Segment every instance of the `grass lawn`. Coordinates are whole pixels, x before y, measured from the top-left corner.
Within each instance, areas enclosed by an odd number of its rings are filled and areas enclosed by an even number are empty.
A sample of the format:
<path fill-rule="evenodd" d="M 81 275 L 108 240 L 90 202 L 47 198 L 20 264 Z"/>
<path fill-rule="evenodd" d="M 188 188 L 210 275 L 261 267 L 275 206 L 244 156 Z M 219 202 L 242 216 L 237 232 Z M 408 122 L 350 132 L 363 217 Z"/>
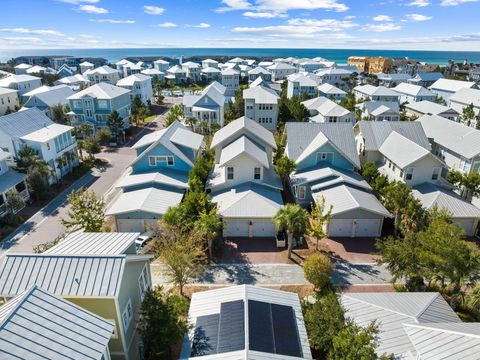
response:
<path fill-rule="evenodd" d="M 152 115 L 148 116 L 146 119 L 145 117 L 144 123 L 149 123 L 153 121 L 157 116 L 158 115 Z"/>

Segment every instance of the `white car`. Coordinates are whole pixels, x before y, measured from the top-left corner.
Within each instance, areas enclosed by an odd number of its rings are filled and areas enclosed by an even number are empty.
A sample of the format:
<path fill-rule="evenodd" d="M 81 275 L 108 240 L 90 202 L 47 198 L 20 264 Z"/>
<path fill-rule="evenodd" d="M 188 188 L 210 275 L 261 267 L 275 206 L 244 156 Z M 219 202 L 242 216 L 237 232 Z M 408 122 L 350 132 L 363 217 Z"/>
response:
<path fill-rule="evenodd" d="M 135 241 L 135 245 L 137 250 L 139 250 L 143 248 L 147 242 L 151 240 L 152 238 L 151 234 L 147 232 L 140 234 L 139 236 Z"/>

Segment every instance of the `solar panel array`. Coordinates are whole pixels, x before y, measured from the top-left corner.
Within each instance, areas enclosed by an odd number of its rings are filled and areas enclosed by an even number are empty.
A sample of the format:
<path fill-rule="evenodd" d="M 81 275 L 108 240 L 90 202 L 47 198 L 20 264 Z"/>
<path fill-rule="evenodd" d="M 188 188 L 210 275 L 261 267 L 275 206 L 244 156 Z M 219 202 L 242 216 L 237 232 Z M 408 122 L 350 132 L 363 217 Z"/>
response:
<path fill-rule="evenodd" d="M 249 346 L 250 350 L 277 354 L 289 356 L 302 357 L 301 345 L 296 322 L 295 313 L 292 307 L 251 300 L 248 300 L 249 331 Z"/>
<path fill-rule="evenodd" d="M 192 346 L 191 357 L 236 351 L 245 349 L 245 335 L 244 300 L 234 301 L 221 303 L 219 314 L 214 314 L 197 317 L 195 330 L 192 342 Z"/>

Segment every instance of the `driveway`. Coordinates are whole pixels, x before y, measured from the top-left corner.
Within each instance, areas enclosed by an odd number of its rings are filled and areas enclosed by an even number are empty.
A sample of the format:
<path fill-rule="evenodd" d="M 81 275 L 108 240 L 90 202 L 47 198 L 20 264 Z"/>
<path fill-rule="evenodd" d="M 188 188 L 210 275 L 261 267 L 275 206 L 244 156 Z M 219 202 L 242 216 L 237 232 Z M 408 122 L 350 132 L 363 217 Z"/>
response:
<path fill-rule="evenodd" d="M 12 234 L 0 243 L 0 263 L 7 252 L 23 253 L 32 253 L 34 247 L 40 244 L 52 241 L 57 237 L 64 233 L 65 229 L 59 220 L 63 217 L 67 217 L 68 208 L 67 197 L 69 193 L 73 190 L 84 186 L 93 191 L 99 196 L 103 196 L 108 204 L 115 196 L 116 190 L 112 187 L 125 172 L 131 162 L 135 157 L 135 151 L 130 148 L 140 137 L 159 128 L 160 125 L 163 121 L 164 115 L 160 115 L 132 139 L 122 147 L 118 148 L 108 149 L 95 156 L 101 158 L 108 160 L 108 165 L 103 169 L 94 169 L 85 175 L 56 197 L 48 204 L 29 219 Z"/>
<path fill-rule="evenodd" d="M 283 263 L 291 263 L 287 258 L 287 250 L 284 248 L 277 248 L 276 243 L 274 238 L 266 238 L 256 237 L 254 238 L 233 238 L 225 239 L 220 262 L 223 264 L 235 264 L 240 263 L 257 264 L 272 263 L 276 264 Z"/>
<path fill-rule="evenodd" d="M 344 261 L 352 263 L 373 263 L 378 259 L 378 255 L 373 255 L 376 251 L 374 238 L 337 238 L 331 239 L 328 238 L 321 240 L 320 244 L 325 244 L 332 253 L 333 257 L 341 261 Z"/>

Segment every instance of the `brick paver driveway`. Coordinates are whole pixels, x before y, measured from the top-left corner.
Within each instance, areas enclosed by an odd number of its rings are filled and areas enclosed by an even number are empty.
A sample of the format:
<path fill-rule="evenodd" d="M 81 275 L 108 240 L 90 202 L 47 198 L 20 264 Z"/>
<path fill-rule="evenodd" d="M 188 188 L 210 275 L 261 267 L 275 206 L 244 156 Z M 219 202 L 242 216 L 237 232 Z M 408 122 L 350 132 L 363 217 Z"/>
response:
<path fill-rule="evenodd" d="M 224 264 L 253 263 L 251 264 L 269 264 L 274 263 L 279 264 L 291 262 L 287 259 L 287 252 L 286 248 L 277 248 L 276 243 L 274 238 L 267 238 L 255 237 L 253 238 L 229 238 L 224 240 L 224 246 L 220 262 Z"/>
<path fill-rule="evenodd" d="M 321 243 L 327 245 L 329 249 L 338 260 L 353 263 L 373 263 L 377 260 L 378 256 L 372 254 L 376 251 L 374 238 L 342 238 L 328 239 L 322 239 Z"/>

